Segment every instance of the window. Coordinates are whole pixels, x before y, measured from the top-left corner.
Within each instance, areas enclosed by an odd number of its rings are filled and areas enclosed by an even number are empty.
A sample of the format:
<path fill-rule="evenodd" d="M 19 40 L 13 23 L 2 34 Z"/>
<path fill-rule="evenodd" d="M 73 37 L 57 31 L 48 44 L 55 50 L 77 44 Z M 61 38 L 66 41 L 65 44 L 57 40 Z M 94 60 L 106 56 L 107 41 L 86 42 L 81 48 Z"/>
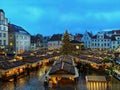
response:
<path fill-rule="evenodd" d="M 96 47 L 96 42 L 95 45 Z"/>
<path fill-rule="evenodd" d="M 4 45 L 6 45 L 6 40 L 4 40 Z"/>
<path fill-rule="evenodd" d="M 2 27 L 0 25 L 0 30 L 2 30 Z"/>
<path fill-rule="evenodd" d="M 106 43 L 104 43 L 104 46 L 106 46 Z"/>
<path fill-rule="evenodd" d="M 98 45 L 99 47 L 99 42 Z"/>
<path fill-rule="evenodd" d="M 90 40 L 89 43 L 90 45 Z"/>
<path fill-rule="evenodd" d="M 113 50 L 115 47 L 116 46 L 113 46 Z"/>
<path fill-rule="evenodd" d="M 2 33 L 0 33 L 0 37 L 2 37 Z"/>
<path fill-rule="evenodd" d="M 4 24 L 4 20 L 0 20 L 0 24 Z"/>
<path fill-rule="evenodd" d="M 113 44 L 115 44 L 115 41 L 113 41 Z"/>
<path fill-rule="evenodd" d="M 10 35 L 10 39 L 14 38 L 12 37 L 14 36 Z"/>
<path fill-rule="evenodd" d="M 2 45 L 2 40 L 0 40 L 0 45 Z"/>
<path fill-rule="evenodd" d="M 10 42 L 10 46 L 13 46 L 13 44 L 14 43 Z"/>
<path fill-rule="evenodd" d="M 100 45 L 103 47 L 103 44 Z"/>
<path fill-rule="evenodd" d="M 4 30 L 6 30 L 6 27 L 4 27 Z"/>
<path fill-rule="evenodd" d="M 6 37 L 6 33 L 3 33 L 3 37 Z"/>
<path fill-rule="evenodd" d="M 117 43 L 119 44 L 119 40 Z"/>

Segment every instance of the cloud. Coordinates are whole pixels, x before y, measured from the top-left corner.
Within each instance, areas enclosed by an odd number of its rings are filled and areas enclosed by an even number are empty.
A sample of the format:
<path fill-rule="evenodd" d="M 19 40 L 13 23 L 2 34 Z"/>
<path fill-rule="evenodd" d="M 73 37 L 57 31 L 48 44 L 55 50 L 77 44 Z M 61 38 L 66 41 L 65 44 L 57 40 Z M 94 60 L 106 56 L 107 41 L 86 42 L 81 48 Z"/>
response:
<path fill-rule="evenodd" d="M 61 23 L 62 22 L 71 22 L 78 21 L 82 20 L 82 19 L 81 15 L 72 13 L 67 13 L 69 14 L 64 14 L 60 16 Z"/>
<path fill-rule="evenodd" d="M 32 7 L 28 7 L 25 9 L 26 15 L 24 15 L 28 20 L 31 19 L 29 20 L 34 20 L 34 21 L 38 20 L 44 16 L 44 10 L 40 8 Z"/>
<path fill-rule="evenodd" d="M 21 26 L 28 30 L 31 34 L 36 33 L 40 33 L 46 35 L 54 33 L 60 33 L 64 32 L 65 29 L 69 29 L 71 33 L 72 32 L 83 32 L 89 29 L 89 30 L 93 30 L 93 32 L 96 30 L 106 29 L 113 28 L 119 28 L 120 18 L 120 9 L 119 11 L 120 5 L 119 6 L 120 1 L 118 0 L 75 0 L 28 0 L 23 0 L 17 1 L 19 0 L 14 0 L 13 2 L 9 0 L 0 0 L 1 5 L 0 6 L 0 7 L 4 9 L 6 16 L 9 20 L 10 21 L 13 23 Z"/>

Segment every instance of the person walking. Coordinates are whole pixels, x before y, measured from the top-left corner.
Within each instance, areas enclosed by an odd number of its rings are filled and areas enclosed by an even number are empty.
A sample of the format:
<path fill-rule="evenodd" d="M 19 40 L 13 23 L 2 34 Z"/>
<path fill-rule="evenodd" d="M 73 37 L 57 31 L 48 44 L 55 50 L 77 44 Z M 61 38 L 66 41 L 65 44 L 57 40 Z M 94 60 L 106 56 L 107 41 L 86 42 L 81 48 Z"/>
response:
<path fill-rule="evenodd" d="M 48 83 L 46 79 L 44 82 L 44 86 L 45 90 L 48 90 Z"/>
<path fill-rule="evenodd" d="M 14 84 L 16 87 L 17 79 L 17 74 L 15 73 L 13 77 L 14 79 Z"/>
<path fill-rule="evenodd" d="M 53 85 L 52 84 L 52 80 L 49 80 L 49 86 L 50 90 L 52 90 Z"/>

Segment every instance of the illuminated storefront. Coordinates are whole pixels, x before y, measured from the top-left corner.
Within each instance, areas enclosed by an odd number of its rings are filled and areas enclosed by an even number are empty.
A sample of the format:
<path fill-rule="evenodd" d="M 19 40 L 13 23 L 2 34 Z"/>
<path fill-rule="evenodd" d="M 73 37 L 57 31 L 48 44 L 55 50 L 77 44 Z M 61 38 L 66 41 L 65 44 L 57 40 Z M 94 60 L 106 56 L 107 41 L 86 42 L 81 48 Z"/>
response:
<path fill-rule="evenodd" d="M 107 88 L 107 82 L 105 76 L 86 76 L 87 90 L 106 90 Z"/>
<path fill-rule="evenodd" d="M 74 65 L 74 59 L 73 61 L 72 57 L 66 58 L 68 57 L 62 58 L 64 57 L 60 57 L 59 59 L 55 61 L 52 68 L 49 68 L 51 69 L 47 72 L 46 76 L 48 80 L 49 82 L 49 80 L 52 81 L 53 85 L 56 85 L 57 83 L 57 86 L 60 85 L 58 86 L 68 84 L 70 83 L 73 84 L 75 83 L 75 78 L 79 77 L 78 71 L 76 67 Z"/>

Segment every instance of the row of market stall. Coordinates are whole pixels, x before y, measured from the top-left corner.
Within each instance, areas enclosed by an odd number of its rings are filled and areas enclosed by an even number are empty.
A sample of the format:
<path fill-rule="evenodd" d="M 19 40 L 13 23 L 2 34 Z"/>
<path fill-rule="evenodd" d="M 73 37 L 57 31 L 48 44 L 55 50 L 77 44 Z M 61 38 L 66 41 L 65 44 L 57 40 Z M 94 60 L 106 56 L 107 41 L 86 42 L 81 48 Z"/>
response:
<path fill-rule="evenodd" d="M 24 57 L 22 60 L 18 60 L 14 59 L 16 60 L 12 59 L 14 60 L 2 61 L 0 63 L 0 79 L 4 80 L 8 80 L 12 78 L 14 75 L 15 74 L 18 76 L 25 74 L 26 74 L 26 73 L 29 68 L 30 71 L 35 70 L 36 70 L 46 64 L 50 62 L 51 62 L 51 61 L 56 59 L 56 57 L 52 57 L 48 58 L 44 59 L 46 58 L 42 58 L 33 56 L 26 56 L 28 57 Z"/>

